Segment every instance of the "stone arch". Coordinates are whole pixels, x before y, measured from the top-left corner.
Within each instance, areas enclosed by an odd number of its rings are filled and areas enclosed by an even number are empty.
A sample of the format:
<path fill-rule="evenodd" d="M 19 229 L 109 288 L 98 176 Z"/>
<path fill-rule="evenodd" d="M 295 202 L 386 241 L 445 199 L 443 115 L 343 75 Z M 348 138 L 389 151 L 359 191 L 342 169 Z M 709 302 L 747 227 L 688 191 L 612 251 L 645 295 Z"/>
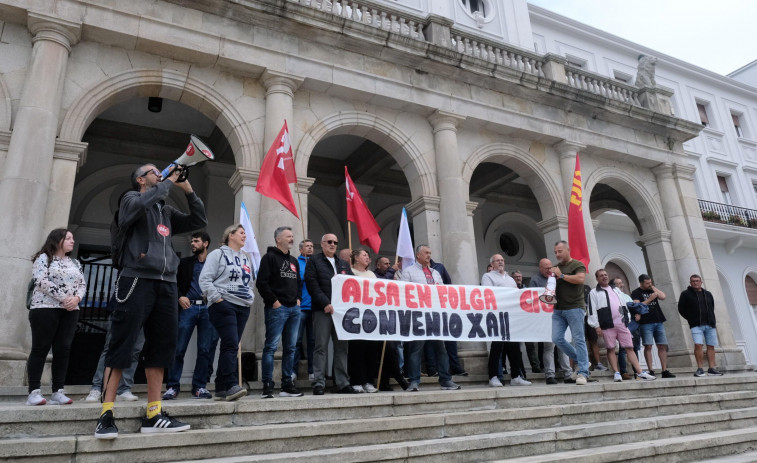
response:
<path fill-rule="evenodd" d="M 0 130 L 10 131 L 12 118 L 12 106 L 9 89 L 6 83 L 4 76 L 0 73 Z"/>
<path fill-rule="evenodd" d="M 539 203 L 542 219 L 567 215 L 567 200 L 562 200 L 561 190 L 553 177 L 535 157 L 520 148 L 504 143 L 492 143 L 476 150 L 465 160 L 462 170 L 462 178 L 468 185 L 476 168 L 483 162 L 493 162 L 502 164 L 517 173 L 528 184 Z"/>
<path fill-rule="evenodd" d="M 487 227 L 484 233 L 484 248 L 486 255 L 481 257 L 486 259 L 494 253 L 502 253 L 499 244 L 499 238 L 505 225 L 510 226 L 512 231 L 516 231 L 519 242 L 520 249 L 518 254 L 514 256 L 507 256 L 503 254 L 506 260 L 522 261 L 525 258 L 538 263 L 538 256 L 543 256 L 545 251 L 541 232 L 538 227 L 534 219 L 525 214 L 518 212 L 506 212 L 494 218 Z"/>
<path fill-rule="evenodd" d="M 240 168 L 258 169 L 261 163 L 258 144 L 241 114 L 235 106 L 211 86 L 187 74 L 168 69 L 130 70 L 114 75 L 87 89 L 72 103 L 62 122 L 59 139 L 80 141 L 91 122 L 108 107 L 135 97 L 156 96 L 181 102 L 199 111 L 215 123 L 226 137 L 234 154 L 236 166 Z"/>
<path fill-rule="evenodd" d="M 629 280 L 629 284 L 636 282 L 636 278 L 642 273 L 637 268 L 625 255 L 615 252 L 611 252 L 602 257 L 602 267 L 605 267 L 609 263 L 614 263 L 623 271 Z M 631 288 L 628 288 L 630 294 Z"/>
<path fill-rule="evenodd" d="M 633 209 L 641 225 L 640 234 L 646 234 L 657 231 L 667 230 L 665 218 L 658 199 L 648 189 L 631 171 L 621 171 L 616 167 L 601 167 L 589 173 L 583 185 L 584 189 L 583 198 L 591 198 L 591 193 L 598 183 L 605 183 L 620 193 L 626 199 Z"/>
<path fill-rule="evenodd" d="M 296 171 L 306 173 L 310 157 L 317 143 L 327 137 L 337 135 L 353 135 L 368 139 L 380 146 L 390 154 L 403 171 L 410 187 L 412 199 L 424 196 L 438 196 L 435 172 L 419 148 L 408 135 L 393 123 L 377 115 L 360 111 L 341 111 L 327 116 L 316 122 L 312 126 L 301 138 L 295 157 Z"/>

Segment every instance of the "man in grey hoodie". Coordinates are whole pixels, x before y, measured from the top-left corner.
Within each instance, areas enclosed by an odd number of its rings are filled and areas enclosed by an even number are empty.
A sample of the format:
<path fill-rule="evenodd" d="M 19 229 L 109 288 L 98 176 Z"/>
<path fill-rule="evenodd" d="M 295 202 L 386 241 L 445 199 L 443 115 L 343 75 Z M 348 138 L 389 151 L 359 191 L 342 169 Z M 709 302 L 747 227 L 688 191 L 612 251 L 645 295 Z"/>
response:
<path fill-rule="evenodd" d="M 194 192 L 188 181 L 178 182 L 181 171 L 178 167 L 163 181 L 160 171 L 151 163 L 135 169 L 131 178 L 133 190 L 125 194 L 120 202 L 118 224 L 120 228 L 129 230 L 115 292 L 116 305 L 111 320 L 111 340 L 106 358 L 105 384 L 102 412 L 95 431 L 95 437 L 99 439 L 113 439 L 119 435 L 113 416 L 113 404 L 123 369 L 129 367 L 133 348 L 140 331 L 144 327 L 145 342 L 143 355 L 148 387 L 147 416 L 142 420 L 141 433 L 174 432 L 188 430 L 190 426 L 171 417 L 161 410 L 161 392 L 164 369 L 171 366 L 176 348 L 178 320 L 176 314 L 177 287 L 176 275 L 179 259 L 172 247 L 171 240 L 173 234 L 194 231 L 207 225 L 204 205 Z M 185 193 L 190 212 L 186 214 L 168 205 L 164 202 L 174 184 Z"/>

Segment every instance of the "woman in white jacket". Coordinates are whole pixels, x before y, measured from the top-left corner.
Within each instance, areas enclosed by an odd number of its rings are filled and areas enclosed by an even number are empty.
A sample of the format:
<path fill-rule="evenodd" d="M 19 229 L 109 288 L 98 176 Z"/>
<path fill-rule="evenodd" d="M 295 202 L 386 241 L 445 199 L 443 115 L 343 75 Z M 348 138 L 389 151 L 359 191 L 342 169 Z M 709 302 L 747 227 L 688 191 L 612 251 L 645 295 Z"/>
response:
<path fill-rule="evenodd" d="M 215 381 L 215 400 L 233 401 L 246 395 L 248 391 L 240 386 L 237 368 L 237 356 L 239 343 L 247 321 L 254 298 L 253 288 L 254 282 L 254 272 L 252 260 L 248 254 L 241 250 L 246 240 L 246 235 L 242 224 L 236 224 L 226 228 L 221 241 L 225 244 L 208 255 L 199 278 L 199 285 L 208 304 L 209 320 L 220 335 L 220 349 Z"/>

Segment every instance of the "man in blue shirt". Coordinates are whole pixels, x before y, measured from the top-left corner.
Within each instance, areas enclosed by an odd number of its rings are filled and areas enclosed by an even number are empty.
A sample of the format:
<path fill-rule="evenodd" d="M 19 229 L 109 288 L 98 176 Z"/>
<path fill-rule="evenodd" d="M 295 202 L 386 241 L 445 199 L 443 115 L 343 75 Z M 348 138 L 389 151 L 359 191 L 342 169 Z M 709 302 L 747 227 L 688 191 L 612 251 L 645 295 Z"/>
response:
<path fill-rule="evenodd" d="M 304 275 L 307 262 L 312 256 L 314 252 L 314 245 L 311 240 L 306 239 L 299 244 L 300 254 L 298 258 L 300 271 L 300 277 L 303 281 L 300 309 L 300 322 L 294 361 L 293 381 L 296 377 L 296 374 L 301 357 L 303 336 L 306 336 L 307 342 L 307 360 L 308 378 L 311 382 L 314 380 L 313 367 L 313 356 L 315 345 L 315 341 L 313 327 L 311 305 L 311 298 L 304 283 Z"/>

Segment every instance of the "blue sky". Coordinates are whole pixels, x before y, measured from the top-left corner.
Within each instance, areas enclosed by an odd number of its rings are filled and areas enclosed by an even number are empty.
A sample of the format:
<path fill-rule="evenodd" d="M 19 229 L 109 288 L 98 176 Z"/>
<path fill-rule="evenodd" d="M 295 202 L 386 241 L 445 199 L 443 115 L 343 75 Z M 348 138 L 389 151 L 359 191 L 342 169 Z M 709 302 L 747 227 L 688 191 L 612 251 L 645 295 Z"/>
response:
<path fill-rule="evenodd" d="M 605 0 L 528 0 L 528 2 L 669 55 L 723 75 L 730 73 L 757 58 L 757 0 L 637 0 L 631 1 Z"/>

